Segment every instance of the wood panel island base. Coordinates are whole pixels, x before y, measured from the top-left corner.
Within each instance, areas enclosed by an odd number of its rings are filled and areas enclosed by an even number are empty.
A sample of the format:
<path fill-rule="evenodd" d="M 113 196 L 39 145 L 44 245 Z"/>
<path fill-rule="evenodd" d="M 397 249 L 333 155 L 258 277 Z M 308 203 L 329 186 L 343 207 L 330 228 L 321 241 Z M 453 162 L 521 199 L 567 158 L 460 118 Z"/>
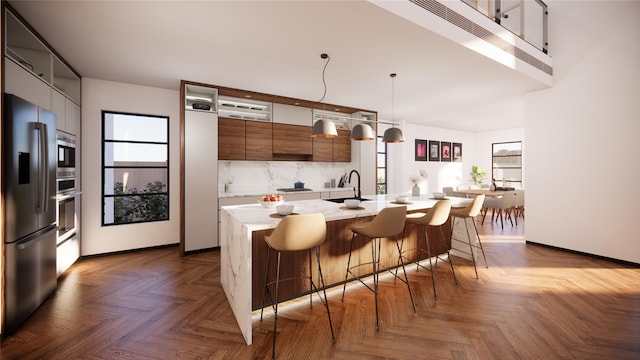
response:
<path fill-rule="evenodd" d="M 280 221 L 274 209 L 266 209 L 258 204 L 221 207 L 221 283 L 247 344 L 252 344 L 252 310 L 260 308 L 264 282 L 267 248 L 263 238 L 270 234 Z M 323 213 L 327 222 L 327 239 L 320 249 L 320 259 L 325 283 L 328 288 L 344 283 L 352 232 L 348 229 L 351 224 L 370 220 L 385 207 L 402 205 L 392 203 L 396 196 L 391 195 L 374 195 L 365 197 L 371 200 L 361 202 L 362 210 L 346 210 L 339 204 L 324 200 L 293 201 L 288 203 L 294 205 L 296 213 Z M 309 259 L 306 251 L 282 254 L 281 278 L 295 277 L 303 273 L 309 273 L 310 260 L 314 278 L 317 278 L 315 258 Z M 440 228 L 429 229 L 429 235 L 431 251 L 435 254 L 443 251 L 441 240 L 450 243 L 452 223 L 448 222 Z M 284 282 L 280 288 L 280 300 L 290 299 L 309 293 L 309 286 L 306 280 Z M 382 243 L 381 256 L 381 266 L 385 268 L 393 268 L 397 266 L 398 256 L 395 239 L 384 239 Z M 371 243 L 363 238 L 356 238 L 353 248 L 352 263 L 365 263 L 371 261 Z M 418 240 L 424 241 L 424 234 L 412 225 L 408 225 L 402 239 L 404 250 L 417 248 Z M 410 198 L 410 203 L 406 205 L 408 212 L 424 211 L 432 207 L 436 201 L 424 196 Z M 420 255 L 416 249 L 404 254 L 408 261 L 415 261 L 427 258 L 424 254 Z M 459 233 L 466 230 L 463 222 L 457 220 L 454 232 L 456 237 L 466 239 L 466 234 Z M 462 198 L 452 198 L 453 207 L 465 207 L 471 200 Z M 369 265 L 358 268 L 360 275 L 371 274 L 372 269 Z M 272 267 L 268 278 L 275 279 L 275 271 Z"/>

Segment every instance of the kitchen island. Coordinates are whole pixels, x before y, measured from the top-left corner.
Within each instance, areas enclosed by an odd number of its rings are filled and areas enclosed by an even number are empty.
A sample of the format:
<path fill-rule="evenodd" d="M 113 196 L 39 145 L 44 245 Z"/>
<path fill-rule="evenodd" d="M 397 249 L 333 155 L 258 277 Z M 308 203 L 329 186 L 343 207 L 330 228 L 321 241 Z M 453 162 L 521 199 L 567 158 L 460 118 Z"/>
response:
<path fill-rule="evenodd" d="M 274 209 L 266 209 L 257 203 L 248 205 L 223 206 L 220 213 L 221 221 L 220 239 L 221 243 L 221 283 L 247 344 L 252 344 L 252 311 L 260 306 L 267 250 L 264 240 L 278 224 L 281 218 Z M 322 200 L 307 200 L 286 202 L 295 206 L 294 214 L 323 213 L 327 222 L 327 238 L 319 251 L 326 287 L 343 284 L 351 237 L 350 224 L 370 220 L 384 208 L 391 206 L 407 206 L 407 212 L 423 211 L 432 207 L 438 201 L 426 195 L 409 198 L 407 204 L 395 204 L 395 195 L 372 195 L 363 197 L 370 200 L 361 202 L 360 208 L 356 210 L 346 208 L 343 204 Z M 310 269 L 306 252 L 283 253 L 282 263 L 287 265 L 283 268 L 281 276 L 286 278 L 288 270 Z M 397 251 L 395 242 L 388 240 L 382 242 L 381 261 L 382 268 L 389 268 L 397 266 Z M 432 252 L 437 252 L 443 239 L 449 239 L 451 234 L 450 223 L 448 222 L 440 228 L 429 229 L 429 235 Z M 281 287 L 281 299 L 293 298 L 304 294 L 309 291 L 308 286 L 303 282 L 294 281 Z M 369 242 L 359 240 L 354 245 L 353 255 L 356 259 L 361 258 L 363 262 L 370 261 L 371 253 Z M 423 238 L 414 226 L 408 226 L 403 238 L 405 249 L 415 248 L 418 240 Z M 461 198 L 451 198 L 453 207 L 464 207 L 472 200 Z M 405 254 L 409 261 L 416 261 L 425 257 L 415 251 Z M 363 275 L 370 273 L 372 268 L 364 266 L 361 270 Z M 460 223 L 453 232 L 464 230 L 464 224 Z M 270 278 L 276 277 L 270 273 Z"/>

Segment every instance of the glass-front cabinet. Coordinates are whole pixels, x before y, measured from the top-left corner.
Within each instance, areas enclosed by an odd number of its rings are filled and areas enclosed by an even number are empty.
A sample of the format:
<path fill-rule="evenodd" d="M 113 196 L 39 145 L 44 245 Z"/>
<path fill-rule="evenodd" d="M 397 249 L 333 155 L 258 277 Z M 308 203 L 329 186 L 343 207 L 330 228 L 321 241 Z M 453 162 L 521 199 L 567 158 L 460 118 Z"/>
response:
<path fill-rule="evenodd" d="M 14 14 L 7 8 L 5 11 L 4 31 L 5 39 L 5 56 L 50 86 L 56 89 L 77 104 L 80 104 L 81 84 L 80 78 L 47 44 Z"/>

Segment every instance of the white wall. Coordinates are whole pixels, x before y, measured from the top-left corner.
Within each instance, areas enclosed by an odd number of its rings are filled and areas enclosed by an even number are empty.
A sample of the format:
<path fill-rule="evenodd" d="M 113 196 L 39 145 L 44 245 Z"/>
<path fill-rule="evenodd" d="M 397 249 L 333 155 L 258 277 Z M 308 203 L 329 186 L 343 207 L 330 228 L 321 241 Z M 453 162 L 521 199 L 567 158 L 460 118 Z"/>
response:
<path fill-rule="evenodd" d="M 632 262 L 640 263 L 640 68 L 640 1 L 555 1 L 550 4 L 549 26 L 556 83 L 553 88 L 527 95 L 525 107 L 525 132 L 527 175 L 526 211 L 527 221 L 526 240 Z"/>
<path fill-rule="evenodd" d="M 397 193 L 410 192 L 412 185 L 409 180 L 410 176 L 419 174 L 420 170 L 425 170 L 429 177 L 420 184 L 421 194 L 428 194 L 441 191 L 443 187 L 448 186 L 469 185 L 471 180 L 469 174 L 472 166 L 476 161 L 476 148 L 474 134 L 470 132 L 430 127 L 416 124 L 405 123 L 402 127 L 405 138 L 405 143 L 394 143 L 388 144 L 389 160 L 389 170 L 390 174 L 388 193 Z M 462 144 L 462 162 L 445 162 L 415 161 L 415 139 L 455 142 Z"/>
<path fill-rule="evenodd" d="M 179 123 L 180 123 L 179 91 L 154 88 L 87 78 L 83 78 L 82 83 L 82 178 L 82 256 L 169 244 L 179 243 L 179 185 L 180 151 Z M 169 116 L 170 136 L 169 142 L 170 150 L 169 162 L 170 170 L 169 188 L 170 198 L 169 220 L 166 221 L 101 227 L 102 202 L 101 197 L 101 110 Z"/>

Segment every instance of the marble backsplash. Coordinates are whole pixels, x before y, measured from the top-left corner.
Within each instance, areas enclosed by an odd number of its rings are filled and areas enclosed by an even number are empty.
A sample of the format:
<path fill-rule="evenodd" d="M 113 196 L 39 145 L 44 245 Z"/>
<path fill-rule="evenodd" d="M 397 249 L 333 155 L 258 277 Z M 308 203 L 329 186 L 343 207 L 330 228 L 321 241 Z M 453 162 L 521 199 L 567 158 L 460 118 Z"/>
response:
<path fill-rule="evenodd" d="M 322 190 L 326 183 L 335 178 L 336 187 L 342 175 L 354 169 L 353 163 L 307 162 L 273 161 L 218 161 L 218 194 L 225 194 L 225 188 L 227 194 L 246 194 L 250 195 L 275 192 L 279 188 L 292 188 L 297 181 L 303 182 L 305 187 L 315 190 Z"/>

